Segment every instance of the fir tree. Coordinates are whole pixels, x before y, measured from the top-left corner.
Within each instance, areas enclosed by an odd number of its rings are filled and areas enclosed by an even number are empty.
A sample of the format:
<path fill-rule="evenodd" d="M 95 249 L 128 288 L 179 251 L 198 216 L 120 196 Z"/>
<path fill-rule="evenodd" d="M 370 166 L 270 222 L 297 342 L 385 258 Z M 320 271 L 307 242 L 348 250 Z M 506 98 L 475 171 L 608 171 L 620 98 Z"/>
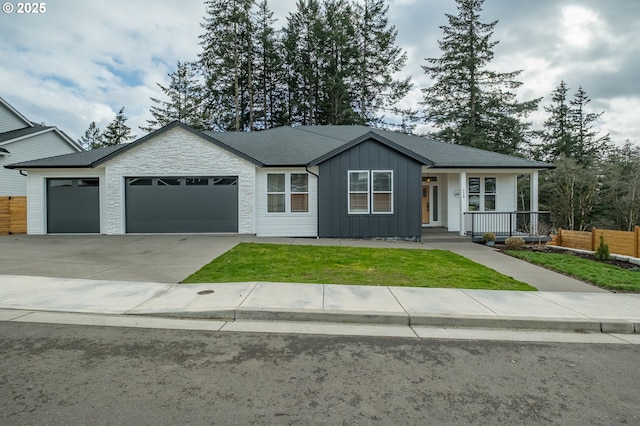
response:
<path fill-rule="evenodd" d="M 78 141 L 78 142 L 84 149 L 89 150 L 96 148 L 100 146 L 100 135 L 101 133 L 95 122 L 96 121 L 92 121 L 89 126 L 85 133 Z"/>
<path fill-rule="evenodd" d="M 124 107 L 122 107 L 116 115 L 114 119 L 106 128 L 99 138 L 99 147 L 103 147 L 116 145 L 129 142 L 135 138 L 135 136 L 131 134 L 131 128 L 126 125 L 127 118 L 124 114 Z"/>
<path fill-rule="evenodd" d="M 586 111 L 588 104 L 591 101 L 581 86 L 580 86 L 573 99 L 570 103 L 569 115 L 574 133 L 575 141 L 575 149 L 574 158 L 581 164 L 589 165 L 597 157 L 602 154 L 610 139 L 609 133 L 601 136 L 594 128 L 595 123 L 603 113 L 590 113 Z"/>
<path fill-rule="evenodd" d="M 597 158 L 603 154 L 610 139 L 609 135 L 600 136 L 594 129 L 595 123 L 603 113 L 588 113 L 586 108 L 590 100 L 581 86 L 570 101 L 566 98 L 569 89 L 563 80 L 552 94 L 552 104 L 544 109 L 550 115 L 544 123 L 544 129 L 542 133 L 542 141 L 538 155 L 540 159 L 552 162 L 562 157 L 571 158 L 579 164 L 587 166 L 592 164 Z"/>
<path fill-rule="evenodd" d="M 397 79 L 393 76 L 403 69 L 407 59 L 406 52 L 396 45 L 397 30 L 394 26 L 390 26 L 387 18 L 389 7 L 384 0 L 364 0 L 354 4 L 355 11 L 354 15 L 356 34 L 356 55 L 355 60 L 356 68 L 353 77 L 353 99 L 354 107 L 358 114 L 360 123 L 375 124 L 380 122 L 384 113 L 389 111 L 396 103 L 408 93 L 412 86 L 410 77 L 403 79 Z M 413 112 L 404 116 L 411 116 Z"/>
<path fill-rule="evenodd" d="M 544 123 L 544 129 L 542 133 L 542 139 L 541 150 L 537 157 L 543 160 L 552 161 L 563 155 L 567 157 L 572 157 L 573 135 L 569 115 L 569 106 L 567 98 L 568 88 L 563 80 L 551 95 L 552 104 L 548 107 L 544 106 L 544 110 L 550 115 Z"/>
<path fill-rule="evenodd" d="M 435 136 L 448 142 L 477 147 L 503 153 L 514 154 L 519 152 L 523 143 L 527 142 L 530 123 L 523 121 L 529 113 L 536 110 L 539 99 L 523 102 L 517 101 L 513 91 L 522 85 L 515 79 L 522 71 L 500 73 L 487 68 L 494 56 L 493 49 L 498 42 L 490 40 L 498 20 L 486 24 L 481 21 L 480 14 L 484 0 L 457 0 L 458 16 L 447 14 L 449 25 L 441 27 L 445 37 L 439 41 L 442 57 L 427 59 L 429 65 L 423 66 L 425 73 L 435 81 L 431 87 L 423 89 L 424 96 L 422 104 L 425 108 L 426 121 L 438 129 Z"/>
<path fill-rule="evenodd" d="M 192 127 L 199 130 L 207 129 L 204 121 L 202 104 L 204 100 L 202 87 L 198 80 L 193 65 L 194 64 L 178 62 L 176 70 L 169 74 L 170 82 L 168 86 L 164 86 L 158 83 L 157 84 L 168 100 L 164 101 L 153 97 L 149 98 L 157 105 L 152 106 L 150 111 L 154 119 L 147 120 L 148 125 L 145 127 L 140 127 L 142 131 L 151 132 L 160 128 L 174 121 L 179 121 Z"/>
<path fill-rule="evenodd" d="M 255 45 L 256 50 L 254 67 L 255 97 L 254 103 L 256 112 L 254 116 L 254 127 L 258 129 L 266 129 L 285 124 L 284 109 L 286 86 L 284 78 L 283 63 L 281 52 L 281 44 L 274 26 L 273 12 L 269 9 L 267 0 L 261 0 L 254 18 L 254 26 L 257 30 Z"/>
<path fill-rule="evenodd" d="M 256 0 L 211 0 L 206 2 L 206 14 L 202 26 L 206 31 L 200 37 L 203 50 L 200 55 L 199 66 L 205 80 L 205 92 L 208 127 L 217 130 L 250 130 L 253 125 L 251 118 L 253 117 L 253 62 L 254 48 L 253 37 L 254 31 L 251 15 L 251 9 Z"/>

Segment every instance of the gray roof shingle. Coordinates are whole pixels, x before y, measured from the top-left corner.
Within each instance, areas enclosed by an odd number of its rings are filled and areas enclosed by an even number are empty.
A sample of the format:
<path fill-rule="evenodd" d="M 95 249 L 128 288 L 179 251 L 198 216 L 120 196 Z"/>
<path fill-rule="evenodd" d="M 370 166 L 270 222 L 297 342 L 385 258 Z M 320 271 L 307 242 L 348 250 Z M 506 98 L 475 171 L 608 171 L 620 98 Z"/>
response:
<path fill-rule="evenodd" d="M 162 132 L 170 128 L 178 126 L 199 135 L 213 143 L 231 151 L 260 166 L 299 166 L 316 165 L 345 149 L 371 137 L 429 166 L 439 168 L 522 168 L 541 169 L 554 167 L 549 164 L 458 145 L 362 126 L 314 126 L 282 127 L 256 132 L 209 132 L 201 133 L 177 122 L 157 131 Z M 53 167 L 93 167 L 137 145 L 153 138 L 153 133 L 132 143 L 128 144 L 14 164 L 6 167 L 21 169 Z"/>

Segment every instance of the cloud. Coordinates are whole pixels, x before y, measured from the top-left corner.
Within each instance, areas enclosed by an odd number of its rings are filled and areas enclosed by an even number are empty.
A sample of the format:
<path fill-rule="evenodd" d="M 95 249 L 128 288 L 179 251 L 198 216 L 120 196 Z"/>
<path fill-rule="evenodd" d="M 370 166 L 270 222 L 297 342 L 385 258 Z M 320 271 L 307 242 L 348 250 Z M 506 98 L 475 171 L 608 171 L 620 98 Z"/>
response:
<path fill-rule="evenodd" d="M 177 61 L 195 60 L 200 50 L 198 43 L 205 7 L 201 1 L 177 2 L 173 0 L 113 0 L 108 2 L 59 0 L 47 4 L 47 12 L 41 15 L 0 14 L 0 54 L 4 60 L 0 63 L 0 95 L 30 119 L 56 125 L 76 139 L 82 134 L 93 120 L 103 129 L 123 105 L 129 119 L 128 124 L 141 136 L 138 126 L 146 124 L 151 104 L 149 97 L 163 97 L 156 83 L 168 84 L 167 74 L 174 70 Z M 593 100 L 591 105 L 607 109 L 602 121 L 617 139 L 639 142 L 640 126 L 634 116 L 640 97 L 640 46 L 640 2 L 625 0 L 485 0 L 482 17 L 485 22 L 498 21 L 493 39 L 500 42 L 495 49 L 495 58 L 491 66 L 502 71 L 523 70 L 520 80 L 524 83 L 518 93 L 523 100 L 548 96 L 563 79 L 574 92 L 581 84 Z M 441 26 L 447 24 L 446 14 L 458 14 L 454 0 L 389 0 L 389 20 L 398 30 L 397 42 L 408 52 L 408 61 L 403 74 L 412 76 L 415 87 L 402 105 L 417 105 L 421 97 L 420 88 L 431 83 L 421 68 L 427 58 L 439 57 L 438 40 L 442 38 Z M 270 0 L 278 29 L 286 24 L 286 16 L 295 9 L 296 0 Z M 537 126 L 544 114 L 536 114 Z"/>

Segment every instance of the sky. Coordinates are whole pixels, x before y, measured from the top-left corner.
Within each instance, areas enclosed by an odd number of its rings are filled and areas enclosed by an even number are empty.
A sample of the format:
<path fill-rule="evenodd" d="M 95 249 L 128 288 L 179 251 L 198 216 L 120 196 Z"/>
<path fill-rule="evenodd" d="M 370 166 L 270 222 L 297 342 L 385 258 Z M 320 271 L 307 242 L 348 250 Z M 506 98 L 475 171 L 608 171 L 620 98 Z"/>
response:
<path fill-rule="evenodd" d="M 150 118 L 151 97 L 165 99 L 157 83 L 167 85 L 178 61 L 195 61 L 200 50 L 198 43 L 205 6 L 200 0 L 55 0 L 44 2 L 44 12 L 37 14 L 17 14 L 18 2 L 8 1 L 0 14 L 0 96 L 33 122 L 57 126 L 75 140 L 80 138 L 93 120 L 103 130 L 123 105 L 133 134 L 139 137 L 145 135 L 138 126 L 144 126 Z M 589 112 L 604 113 L 598 121 L 598 131 L 611 134 L 613 143 L 622 144 L 627 140 L 640 145 L 640 0 L 485 0 L 481 15 L 484 22 L 498 21 L 492 40 L 499 41 L 490 68 L 499 71 L 523 70 L 517 79 L 523 83 L 517 92 L 520 101 L 543 97 L 539 110 L 530 117 L 534 128 L 540 128 L 547 115 L 542 107 L 550 105 L 551 92 L 563 81 L 568 85 L 570 99 L 581 85 L 591 100 Z M 414 88 L 402 102 L 401 106 L 417 108 L 422 96 L 421 88 L 429 86 L 431 82 L 422 69 L 426 58 L 437 58 L 441 56 L 437 41 L 443 36 L 440 26 L 448 24 L 446 14 L 457 15 L 455 0 L 388 0 L 390 24 L 398 29 L 397 44 L 407 52 L 408 60 L 402 75 L 412 77 Z M 279 28 L 285 26 L 287 15 L 295 10 L 296 0 L 269 0 Z"/>

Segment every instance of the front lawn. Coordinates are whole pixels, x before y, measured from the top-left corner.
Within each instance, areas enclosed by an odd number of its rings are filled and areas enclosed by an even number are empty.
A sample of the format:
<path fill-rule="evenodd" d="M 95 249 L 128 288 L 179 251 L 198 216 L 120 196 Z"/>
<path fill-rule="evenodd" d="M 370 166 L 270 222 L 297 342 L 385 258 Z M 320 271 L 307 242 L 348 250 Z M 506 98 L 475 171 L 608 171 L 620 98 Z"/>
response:
<path fill-rule="evenodd" d="M 582 258 L 573 254 L 547 252 L 525 251 L 513 251 L 507 251 L 507 254 L 562 273 L 593 284 L 609 290 L 629 292 L 640 292 L 640 272 L 631 270 L 622 269 L 616 266 L 588 259 Z"/>
<path fill-rule="evenodd" d="M 182 282 L 190 283 L 241 282 L 263 281 L 274 282 L 347 284 L 354 285 L 422 287 L 509 290 L 534 290 L 536 289 L 451 252 L 442 250 L 392 249 L 263 244 L 256 243 L 241 243 L 230 251 L 217 258 Z"/>

